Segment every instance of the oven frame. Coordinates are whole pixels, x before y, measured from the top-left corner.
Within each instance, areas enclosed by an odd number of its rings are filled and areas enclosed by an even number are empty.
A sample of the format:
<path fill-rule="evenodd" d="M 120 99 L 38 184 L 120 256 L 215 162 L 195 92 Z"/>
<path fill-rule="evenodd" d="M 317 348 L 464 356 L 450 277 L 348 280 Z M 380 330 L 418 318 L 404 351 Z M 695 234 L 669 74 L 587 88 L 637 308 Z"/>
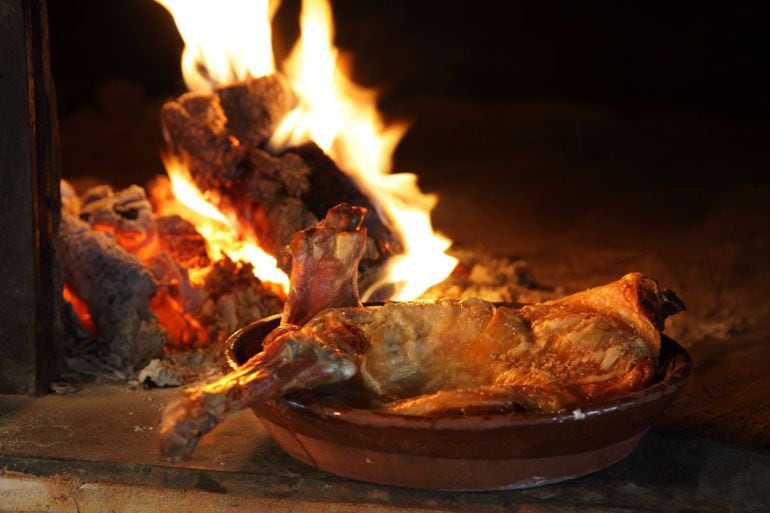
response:
<path fill-rule="evenodd" d="M 61 205 L 59 188 L 60 176 L 58 134 L 55 96 L 50 69 L 47 9 L 45 0 L 0 0 L 0 99 L 0 184 L 0 284 L 3 288 L 0 298 L 0 393 L 32 394 L 45 392 L 50 381 L 56 379 L 61 359 L 59 339 L 61 322 L 62 288 L 56 251 L 56 243 Z"/>

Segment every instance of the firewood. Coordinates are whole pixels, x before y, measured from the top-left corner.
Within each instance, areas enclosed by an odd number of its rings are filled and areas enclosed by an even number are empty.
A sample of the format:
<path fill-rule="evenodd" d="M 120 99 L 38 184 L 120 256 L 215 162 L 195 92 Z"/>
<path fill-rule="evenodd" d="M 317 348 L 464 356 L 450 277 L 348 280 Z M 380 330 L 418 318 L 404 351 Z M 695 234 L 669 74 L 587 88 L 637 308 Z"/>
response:
<path fill-rule="evenodd" d="M 401 241 L 392 231 L 382 213 L 373 205 L 361 188 L 312 142 L 274 156 L 265 149 L 265 144 L 280 120 L 292 106 L 293 100 L 280 76 L 272 75 L 224 87 L 213 93 L 188 93 L 166 103 L 162 110 L 161 119 L 165 138 L 171 153 L 187 165 L 192 179 L 202 191 L 217 191 L 254 231 L 264 249 L 275 256 L 297 231 L 315 225 L 332 206 L 345 202 L 364 207 L 368 212 L 364 223 L 369 232 L 369 239 L 361 267 L 361 285 L 365 286 L 376 281 L 380 269 L 389 256 L 402 252 Z M 291 263 L 283 258 L 282 263 L 287 266 Z"/>
<path fill-rule="evenodd" d="M 162 353 L 166 339 L 165 334 L 150 306 L 151 300 L 157 289 L 157 284 L 150 272 L 138 259 L 121 248 L 111 234 L 94 230 L 85 222 L 75 216 L 64 213 L 60 226 L 59 239 L 63 278 L 66 285 L 87 304 L 101 340 L 109 347 L 108 364 L 117 369 L 137 369 Z"/>
<path fill-rule="evenodd" d="M 108 184 L 89 189 L 83 196 L 79 212 L 80 218 L 96 229 L 114 234 L 119 244 L 130 253 L 135 254 L 147 245 L 152 243 L 155 236 L 152 208 L 143 188 L 133 185 L 116 193 Z"/>
<path fill-rule="evenodd" d="M 81 199 L 81 206 L 78 216 L 96 230 L 113 234 L 118 245 L 128 253 L 140 259 L 152 274 L 160 291 L 155 300 L 155 306 L 169 298 L 182 305 L 185 311 L 193 311 L 200 307 L 204 298 L 191 284 L 186 269 L 193 263 L 200 265 L 209 263 L 205 242 L 191 224 L 174 215 L 169 218 L 156 218 L 144 189 L 136 184 L 116 192 L 110 186 L 104 185 L 88 189 Z M 194 330 L 184 318 L 178 318 L 175 325 L 186 333 L 185 338 L 194 343 Z M 167 320 L 168 315 L 179 317 L 172 306 L 161 322 Z"/>
<path fill-rule="evenodd" d="M 284 116 L 289 112 L 296 102 L 289 86 L 281 75 L 275 74 L 256 78 L 250 78 L 242 82 L 220 87 L 217 91 L 221 104 L 227 119 L 227 130 L 239 140 L 241 144 L 251 148 L 263 146 L 270 138 Z"/>
<path fill-rule="evenodd" d="M 208 267 L 211 263 L 207 250 L 205 240 L 190 222 L 177 215 L 155 217 L 155 225 L 161 245 L 163 251 L 167 252 L 175 261 L 187 269 Z"/>
<path fill-rule="evenodd" d="M 217 95 L 210 93 L 187 93 L 174 100 L 167 102 L 161 110 L 161 123 L 164 137 L 172 154 L 182 157 L 197 184 L 204 190 L 209 189 L 219 181 L 227 181 L 245 155 L 239 150 L 236 139 L 230 139 L 226 127 L 227 120 Z"/>
<path fill-rule="evenodd" d="M 143 188 L 135 186 L 117 192 L 108 186 L 92 187 L 80 199 L 66 182 L 62 182 L 63 220 L 60 236 L 62 246 L 64 278 L 69 291 L 85 304 L 95 328 L 90 331 L 81 323 L 71 304 L 65 311 L 70 347 L 69 356 L 77 355 L 77 361 L 71 359 L 71 369 L 85 374 L 126 378 L 151 359 L 159 355 L 163 348 L 195 347 L 218 340 L 254 320 L 279 312 L 282 306 L 282 292 L 258 279 L 249 264 L 236 263 L 221 255 L 216 255 L 219 261 L 213 265 L 205 240 L 190 222 L 176 215 L 156 216 Z M 203 284 L 192 284 L 187 270 L 211 268 Z M 102 344 L 92 351 L 94 344 Z"/>

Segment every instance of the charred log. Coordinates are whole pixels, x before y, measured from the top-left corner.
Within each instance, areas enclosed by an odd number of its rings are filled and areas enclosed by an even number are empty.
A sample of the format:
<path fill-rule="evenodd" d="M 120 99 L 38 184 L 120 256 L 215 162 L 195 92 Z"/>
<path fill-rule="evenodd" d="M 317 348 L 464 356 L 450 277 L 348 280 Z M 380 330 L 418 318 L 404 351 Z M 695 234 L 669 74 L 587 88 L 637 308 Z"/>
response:
<path fill-rule="evenodd" d="M 242 82 L 221 87 L 217 91 L 227 122 L 226 126 L 229 133 L 236 137 L 241 144 L 247 147 L 253 148 L 262 146 L 268 141 L 282 119 L 293 107 L 296 101 L 289 86 L 281 75 L 274 74 L 257 78 L 251 78 Z"/>
<path fill-rule="evenodd" d="M 151 301 L 157 290 L 157 284 L 152 275 L 142 263 L 119 246 L 111 234 L 92 230 L 87 223 L 65 212 L 62 218 L 59 241 L 64 283 L 87 304 L 100 338 L 109 348 L 108 364 L 118 369 L 137 369 L 161 354 L 166 340 L 165 334 L 151 308 Z"/>
<path fill-rule="evenodd" d="M 217 95 L 209 93 L 187 93 L 172 101 L 166 102 L 161 111 L 161 121 L 164 137 L 172 154 L 183 157 L 198 185 L 207 190 L 206 184 L 214 185 L 220 181 L 225 181 L 233 178 L 231 174 L 244 156 L 236 140 L 230 138 L 226 128 L 227 119 Z"/>
<path fill-rule="evenodd" d="M 60 234 L 67 299 L 65 311 L 72 359 L 70 368 L 82 374 L 111 375 L 121 378 L 129 376 L 151 359 L 161 355 L 163 348 L 189 348 L 220 340 L 233 331 L 254 320 L 281 311 L 282 294 L 255 277 L 250 266 L 226 260 L 212 264 L 205 241 L 192 224 L 178 216 L 155 216 L 143 188 L 135 186 L 117 192 L 106 186 L 92 188 L 79 198 L 67 183 L 62 182 L 63 226 Z M 193 284 L 187 272 L 192 269 L 210 271 L 204 283 Z"/>
<path fill-rule="evenodd" d="M 331 207 L 343 202 L 364 207 L 368 213 L 364 223 L 370 234 L 361 269 L 362 286 L 374 281 L 376 272 L 390 256 L 402 251 L 400 242 L 361 188 L 315 145 L 310 143 L 274 156 L 263 148 L 279 122 L 292 106 L 294 101 L 281 77 L 276 75 L 245 81 L 207 94 L 189 93 L 167 103 L 162 110 L 161 119 L 166 140 L 172 155 L 186 164 L 192 179 L 202 191 L 216 191 L 227 200 L 227 207 L 235 209 L 245 223 L 253 228 L 264 249 L 276 256 L 297 231 L 315 225 Z"/>
<path fill-rule="evenodd" d="M 171 342 L 188 346 L 206 342 L 207 337 L 203 337 L 194 320 L 184 313 L 197 310 L 204 300 L 203 295 L 191 285 L 185 266 L 165 248 L 176 246 L 172 231 L 174 226 L 179 230 L 195 231 L 193 227 L 180 219 L 162 222 L 163 236 L 158 228 L 158 223 L 144 189 L 135 185 L 116 192 L 110 187 L 105 185 L 89 189 L 83 196 L 78 217 L 88 223 L 92 229 L 112 234 L 120 247 L 147 267 L 156 282 L 157 291 L 152 300 L 152 306 L 163 326 L 169 334 Z M 199 236 L 197 247 L 191 248 L 205 251 L 205 241 Z M 197 254 L 199 261 L 207 260 L 207 255 Z"/>
<path fill-rule="evenodd" d="M 155 236 L 152 208 L 146 196 L 144 189 L 135 185 L 131 186 L 116 193 L 109 185 L 102 185 L 88 190 L 81 199 L 79 214 L 80 219 L 86 222 L 95 229 L 113 234 L 120 245 L 130 253 L 135 254 L 144 247 L 152 243 Z"/>
<path fill-rule="evenodd" d="M 205 240 L 190 222 L 177 215 L 155 217 L 155 223 L 162 250 L 169 254 L 175 261 L 185 268 L 189 269 L 206 268 L 212 263 L 208 254 Z"/>

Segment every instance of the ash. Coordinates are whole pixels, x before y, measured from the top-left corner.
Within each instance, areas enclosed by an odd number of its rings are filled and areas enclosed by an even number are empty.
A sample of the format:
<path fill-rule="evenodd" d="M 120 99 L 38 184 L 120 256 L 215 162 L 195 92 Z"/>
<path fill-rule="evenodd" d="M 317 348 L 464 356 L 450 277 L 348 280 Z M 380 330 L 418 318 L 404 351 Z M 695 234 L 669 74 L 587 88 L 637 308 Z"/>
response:
<path fill-rule="evenodd" d="M 520 304 L 535 303 L 563 296 L 565 292 L 562 287 L 553 288 L 545 287 L 536 281 L 526 261 L 517 257 L 496 256 L 476 246 L 467 246 L 455 244 L 449 253 L 460 261 L 450 276 L 442 282 L 432 287 L 422 296 L 426 299 L 436 299 L 441 298 L 462 299 L 474 297 L 491 302 Z"/>

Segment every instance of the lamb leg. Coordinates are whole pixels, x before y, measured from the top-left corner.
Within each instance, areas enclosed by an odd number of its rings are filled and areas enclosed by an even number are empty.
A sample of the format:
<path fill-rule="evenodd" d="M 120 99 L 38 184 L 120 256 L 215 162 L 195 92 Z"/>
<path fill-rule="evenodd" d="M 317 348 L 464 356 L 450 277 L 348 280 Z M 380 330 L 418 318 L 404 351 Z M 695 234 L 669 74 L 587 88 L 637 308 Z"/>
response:
<path fill-rule="evenodd" d="M 298 338 L 283 337 L 280 342 L 268 345 L 264 350 L 253 357 L 236 371 L 214 381 L 188 389 L 165 409 L 160 428 L 160 448 L 163 455 L 174 461 L 185 459 L 191 455 L 201 437 L 215 427 L 227 416 L 249 406 L 280 397 L 294 390 L 305 389 L 346 380 L 356 373 L 357 367 L 351 359 L 340 351 Z"/>
<path fill-rule="evenodd" d="M 332 307 L 361 306 L 357 284 L 358 266 L 366 243 L 367 229 L 362 225 L 367 209 L 346 204 L 340 204 L 329 210 L 324 220 L 317 226 L 298 232 L 287 248 L 292 261 L 290 287 L 282 318 L 282 324 L 291 324 L 301 326 L 321 310 Z"/>
<path fill-rule="evenodd" d="M 320 311 L 329 307 L 360 306 L 357 284 L 357 268 L 366 240 L 366 228 L 362 226 L 365 209 L 344 204 L 333 207 L 318 226 L 297 233 L 288 248 L 293 260 L 291 286 L 283 316 L 282 326 L 269 335 L 263 343 L 263 351 L 253 357 L 236 371 L 214 381 L 190 388 L 168 406 L 164 414 L 160 429 L 161 453 L 173 460 L 183 459 L 191 455 L 199 439 L 228 415 L 248 406 L 280 397 L 294 390 L 311 388 L 349 379 L 358 371 L 351 352 L 343 351 L 338 344 L 327 343 L 314 337 L 301 334 L 297 328 Z"/>

